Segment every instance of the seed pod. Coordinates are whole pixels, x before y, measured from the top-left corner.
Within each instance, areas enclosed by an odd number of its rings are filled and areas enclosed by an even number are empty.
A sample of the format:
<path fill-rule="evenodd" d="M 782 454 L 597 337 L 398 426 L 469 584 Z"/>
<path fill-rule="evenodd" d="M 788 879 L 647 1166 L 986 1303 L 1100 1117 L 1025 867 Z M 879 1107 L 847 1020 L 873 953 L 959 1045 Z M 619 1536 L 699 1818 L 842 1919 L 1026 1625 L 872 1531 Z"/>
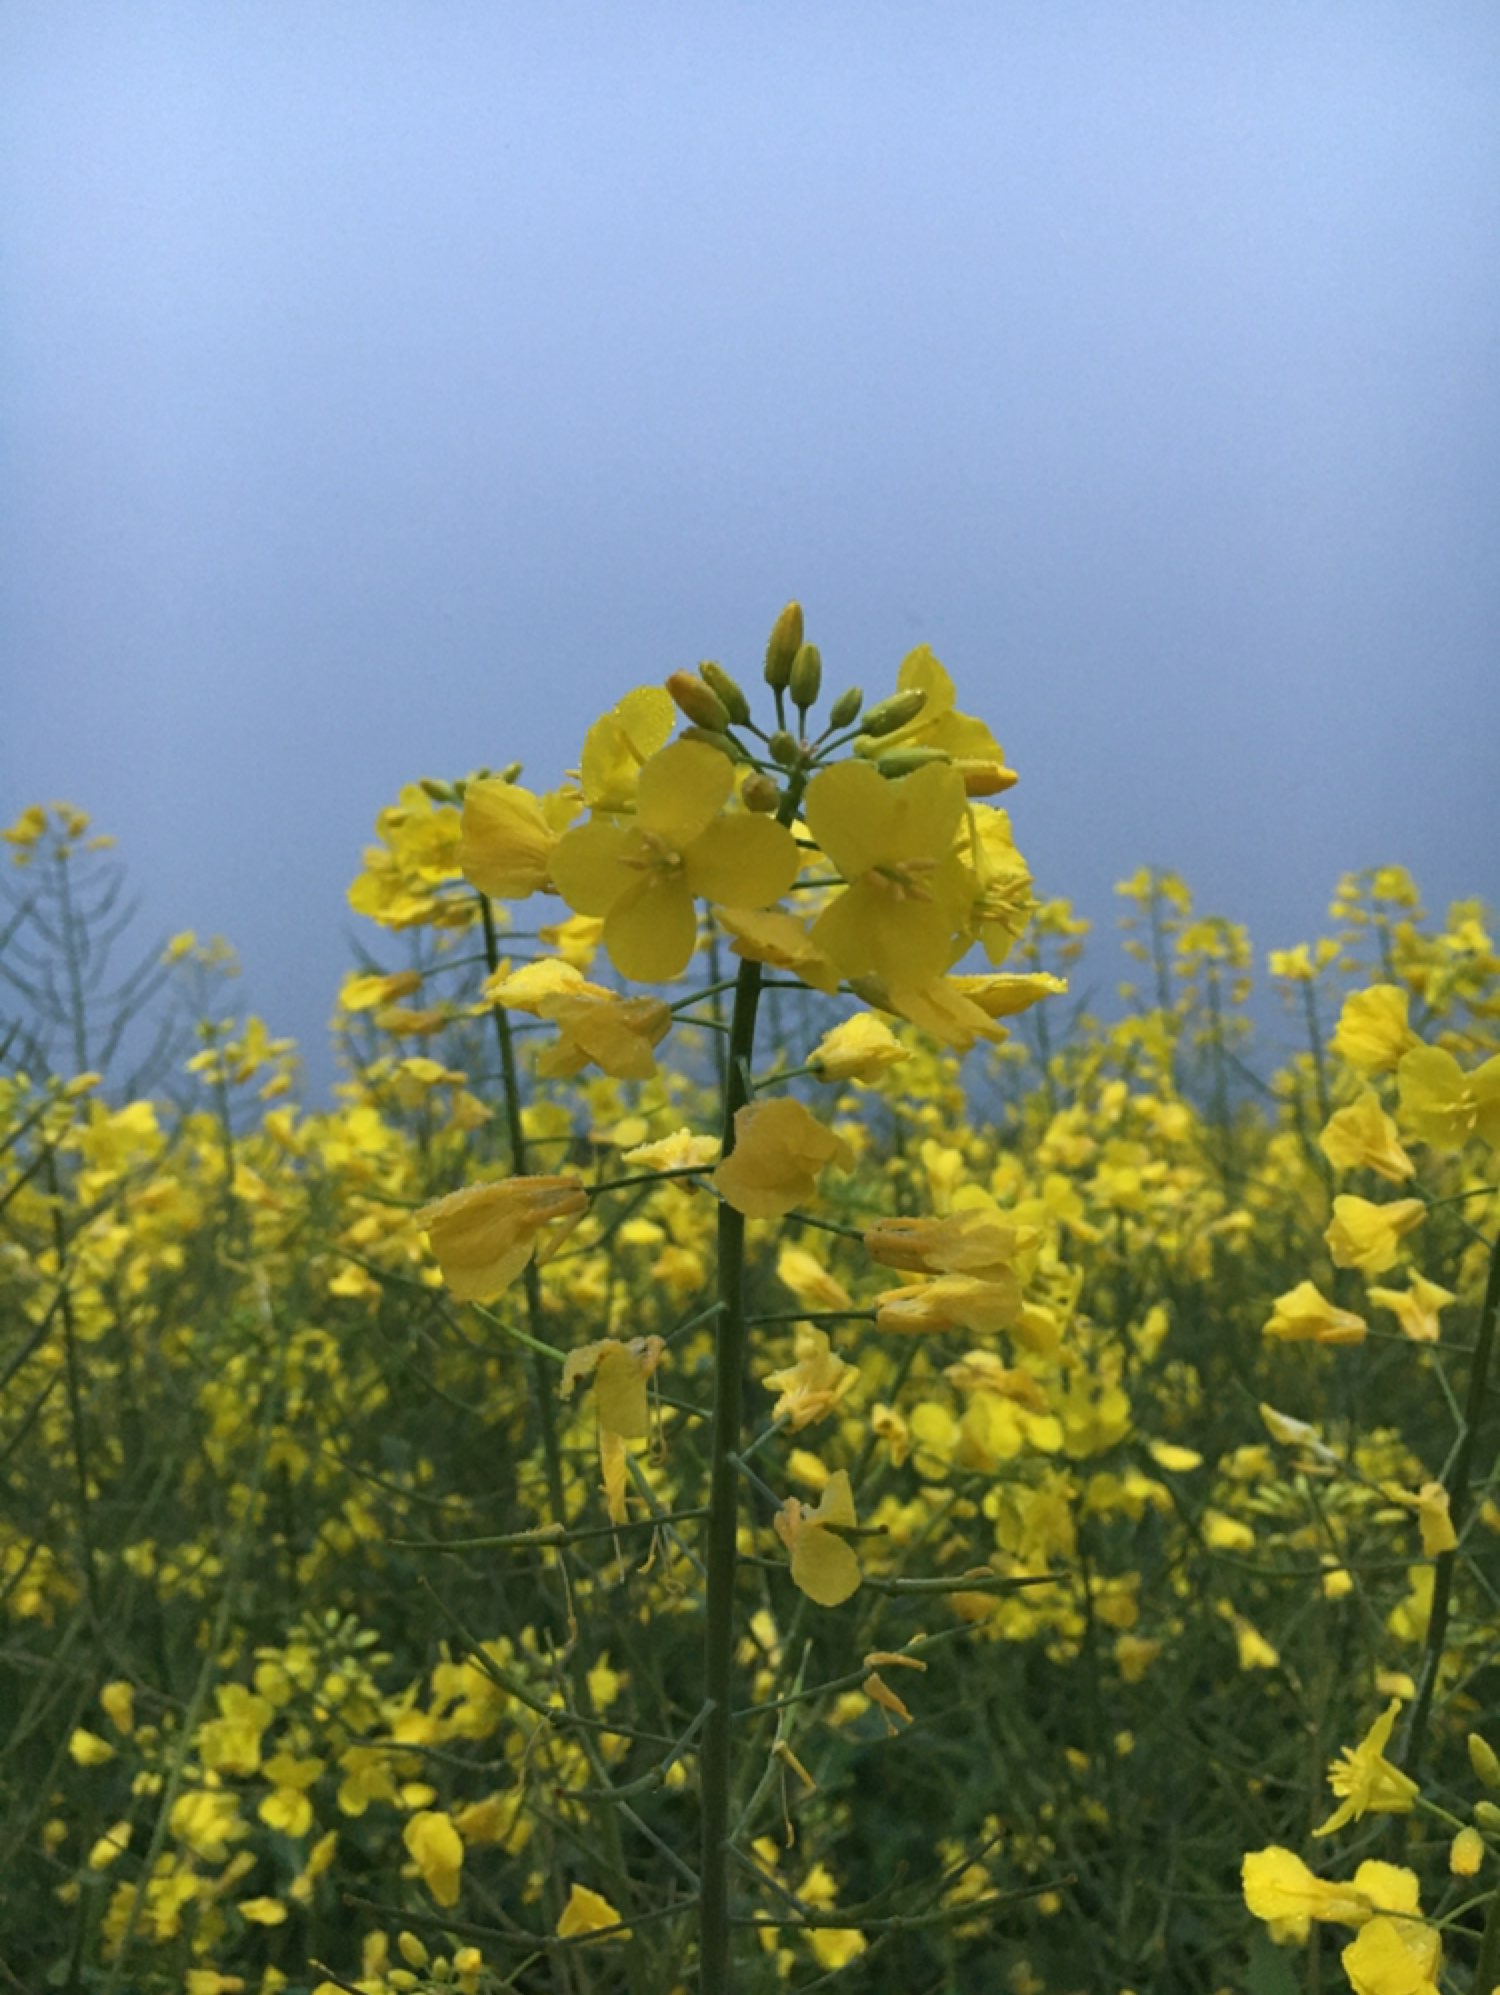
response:
<path fill-rule="evenodd" d="M 882 776 L 893 780 L 912 773 L 918 769 L 935 763 L 948 764 L 951 759 L 945 750 L 933 747 L 914 746 L 892 750 L 878 757 L 875 766 Z"/>
<path fill-rule="evenodd" d="M 852 686 L 839 695 L 830 708 L 829 721 L 831 727 L 837 729 L 848 727 L 859 715 L 863 697 L 861 689 Z"/>
<path fill-rule="evenodd" d="M 924 688 L 913 688 L 892 695 L 876 704 L 864 715 L 863 730 L 866 736 L 879 737 L 892 733 L 915 718 L 925 704 L 927 696 Z"/>
<path fill-rule="evenodd" d="M 803 643 L 803 615 L 800 603 L 794 601 L 788 603 L 777 618 L 767 645 L 764 673 L 766 683 L 776 690 L 784 690 L 788 683 L 793 662 Z"/>
<path fill-rule="evenodd" d="M 754 771 L 745 778 L 740 791 L 741 799 L 748 810 L 764 814 L 774 813 L 780 806 L 783 794 L 779 785 L 764 771 Z"/>
<path fill-rule="evenodd" d="M 722 734 L 730 724 L 730 716 L 724 704 L 715 692 L 696 675 L 685 671 L 671 673 L 666 681 L 666 687 L 679 709 L 689 721 L 700 727 Z"/>
<path fill-rule="evenodd" d="M 751 715 L 747 698 L 737 681 L 715 661 L 703 661 L 698 668 L 700 676 L 721 701 L 732 725 L 744 725 L 750 721 Z"/>
<path fill-rule="evenodd" d="M 818 646 L 805 642 L 799 649 L 793 661 L 788 682 L 788 687 L 794 704 L 803 713 L 817 701 L 821 685 L 821 658 Z"/>

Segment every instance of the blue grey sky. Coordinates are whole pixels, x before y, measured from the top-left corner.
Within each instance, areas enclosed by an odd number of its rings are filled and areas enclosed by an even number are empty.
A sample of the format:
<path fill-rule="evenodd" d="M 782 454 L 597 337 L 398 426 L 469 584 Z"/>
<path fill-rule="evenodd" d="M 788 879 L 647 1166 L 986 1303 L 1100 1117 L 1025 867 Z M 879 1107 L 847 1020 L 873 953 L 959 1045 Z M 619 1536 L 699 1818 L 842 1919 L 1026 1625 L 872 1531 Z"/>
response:
<path fill-rule="evenodd" d="M 584 725 L 625 688 L 711 656 L 753 678 L 771 619 L 799 595 L 831 683 L 886 691 L 906 650 L 930 642 L 1023 775 L 1007 803 L 1041 887 L 1110 922 L 1113 882 L 1145 861 L 1181 869 L 1205 906 L 1250 922 L 1262 950 L 1312 934 L 1340 870 L 1403 861 L 1432 898 L 1496 892 L 1500 730 L 1494 663 L 1500 567 L 1500 12 L 1488 3 L 1021 4 L 502 4 L 502 0 L 215 0 L 215 5 L 12 0 L 0 13 L 0 407 L 5 527 L 0 813 L 67 796 L 117 835 L 158 928 L 226 932 L 246 961 L 246 996 L 326 1068 L 319 1041 L 348 948 L 344 891 L 378 808 L 407 780 L 520 758 L 539 787 L 573 761 Z"/>

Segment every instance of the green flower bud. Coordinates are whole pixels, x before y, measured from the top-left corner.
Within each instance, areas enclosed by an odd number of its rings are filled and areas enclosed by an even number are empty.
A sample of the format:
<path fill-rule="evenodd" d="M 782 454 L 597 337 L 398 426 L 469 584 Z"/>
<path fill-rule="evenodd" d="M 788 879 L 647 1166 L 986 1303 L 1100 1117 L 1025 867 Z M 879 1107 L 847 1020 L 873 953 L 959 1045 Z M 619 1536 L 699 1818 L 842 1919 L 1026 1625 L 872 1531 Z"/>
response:
<path fill-rule="evenodd" d="M 1500 1788 L 1500 1757 L 1482 1736 L 1477 1733 L 1470 1733 L 1467 1738 L 1468 1754 L 1473 1771 L 1486 1787 L 1493 1789 Z"/>
<path fill-rule="evenodd" d="M 753 771 L 742 783 L 740 794 L 744 804 L 750 811 L 767 814 L 774 813 L 780 806 L 783 794 L 779 785 L 764 771 Z"/>
<path fill-rule="evenodd" d="M 696 675 L 685 671 L 677 671 L 667 677 L 666 687 L 679 709 L 689 721 L 702 728 L 722 734 L 730 724 L 730 716 L 725 705 L 714 691 Z"/>
<path fill-rule="evenodd" d="M 788 684 L 793 662 L 803 643 L 804 626 L 801 605 L 794 601 L 786 605 L 776 620 L 767 647 L 764 672 L 766 683 L 776 690 L 784 690 Z"/>
<path fill-rule="evenodd" d="M 832 728 L 841 729 L 850 726 L 860 712 L 863 696 L 860 687 L 851 687 L 839 695 L 833 703 L 829 713 L 829 723 Z"/>
<path fill-rule="evenodd" d="M 913 688 L 892 695 L 876 704 L 864 716 L 863 729 L 865 736 L 878 737 L 892 733 L 916 717 L 926 702 L 926 690 L 919 688 Z"/>
<path fill-rule="evenodd" d="M 798 740 L 786 730 L 779 730 L 771 736 L 768 746 L 771 756 L 779 765 L 789 768 L 795 765 L 799 758 L 801 750 Z"/>
<path fill-rule="evenodd" d="M 894 750 L 877 757 L 875 765 L 881 775 L 894 780 L 933 763 L 949 763 L 951 759 L 946 751 L 933 747 L 913 746 Z"/>
<path fill-rule="evenodd" d="M 419 787 L 430 800 L 439 804 L 449 804 L 458 800 L 454 784 L 443 780 L 423 777 L 419 781 Z"/>
<path fill-rule="evenodd" d="M 699 667 L 699 675 L 722 702 L 732 725 L 744 725 L 750 721 L 751 713 L 746 695 L 732 676 L 714 661 L 703 661 Z"/>
<path fill-rule="evenodd" d="M 821 658 L 818 646 L 805 642 L 799 649 L 793 661 L 788 682 L 788 687 L 794 704 L 804 713 L 817 701 L 821 685 Z"/>
<path fill-rule="evenodd" d="M 1486 1800 L 1481 1800 L 1474 1804 L 1472 1811 L 1475 1822 L 1492 1833 L 1500 1829 L 1500 1806 Z"/>

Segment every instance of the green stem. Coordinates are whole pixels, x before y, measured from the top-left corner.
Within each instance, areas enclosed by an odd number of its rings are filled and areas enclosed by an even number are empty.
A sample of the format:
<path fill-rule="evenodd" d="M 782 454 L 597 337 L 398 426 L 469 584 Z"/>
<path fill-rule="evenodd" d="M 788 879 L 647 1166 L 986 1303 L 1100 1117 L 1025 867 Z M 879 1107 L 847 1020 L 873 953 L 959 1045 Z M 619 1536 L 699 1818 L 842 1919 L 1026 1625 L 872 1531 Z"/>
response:
<path fill-rule="evenodd" d="M 730 1995 L 732 1935 L 729 1901 L 732 1685 L 738 1518 L 737 1454 L 741 1423 L 747 1332 L 744 1301 L 745 1217 L 725 1200 L 718 1210 L 718 1319 L 709 1488 L 710 1513 L 706 1541 L 705 1721 L 702 1742 L 702 1848 L 700 1866 L 700 1985 L 703 1995 Z M 750 1099 L 744 1079 L 752 1055 L 762 966 L 747 959 L 737 976 L 724 1090 L 723 1157 L 733 1153 L 735 1113 Z"/>
<path fill-rule="evenodd" d="M 552 1379 L 541 1352 L 550 1348 L 542 1335 L 543 1313 L 540 1279 L 534 1257 L 526 1263 L 523 1279 L 527 1316 L 531 1334 L 532 1389 L 542 1443 L 549 1500 L 554 1521 L 566 1524 L 565 1488 Z M 510 1022 L 505 1007 L 497 1002 L 491 1006 L 501 1064 L 512 1174 L 523 1177 L 527 1172 L 526 1140 L 522 1123 L 520 1089 Z M 491 977 L 498 971 L 500 957 L 493 911 L 488 897 L 479 894 L 487 963 Z"/>
<path fill-rule="evenodd" d="M 1498 1235 L 1492 1249 L 1459 1441 L 1444 1480 L 1449 1499 L 1449 1515 L 1455 1534 L 1461 1539 L 1469 1507 L 1471 1470 L 1500 1310 L 1500 1239 Z M 1458 1555 L 1456 1549 L 1440 1554 L 1435 1563 L 1434 1589 L 1416 1698 L 1412 1704 L 1399 1764 L 1414 1779 L 1424 1746 L 1449 1619 L 1454 1572 Z"/>

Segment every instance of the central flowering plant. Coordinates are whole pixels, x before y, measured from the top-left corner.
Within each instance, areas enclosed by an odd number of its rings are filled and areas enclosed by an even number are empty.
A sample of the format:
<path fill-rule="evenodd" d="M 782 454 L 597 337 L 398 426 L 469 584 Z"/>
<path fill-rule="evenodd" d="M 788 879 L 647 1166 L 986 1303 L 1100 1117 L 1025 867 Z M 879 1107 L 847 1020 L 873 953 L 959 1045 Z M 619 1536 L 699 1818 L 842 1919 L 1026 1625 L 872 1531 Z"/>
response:
<path fill-rule="evenodd" d="M 736 1580 L 754 1530 L 806 1600 L 832 1610 L 862 1588 L 856 1478 L 799 1448 L 800 1478 L 821 1492 L 815 1504 L 778 1492 L 747 1467 L 745 1380 L 754 1376 L 752 1329 L 749 1298 L 746 1222 L 821 1226 L 856 1243 L 873 1278 L 904 1277 L 858 1305 L 830 1274 L 818 1277 L 838 1305 L 822 1313 L 914 1353 L 914 1337 L 1019 1335 L 1032 1349 L 1056 1347 L 1025 1295 L 1038 1263 L 1036 1227 L 1003 1223 L 992 1208 L 940 1215 L 868 1213 L 855 1225 L 817 1216 L 828 1172 L 849 1172 L 863 1140 L 858 1124 L 834 1128 L 802 1097 L 820 1085 L 862 1088 L 913 1056 L 912 1030 L 956 1051 L 1006 1036 L 1001 1019 L 1064 987 L 1055 976 L 998 971 L 1030 918 L 1030 878 L 995 798 L 1017 780 L 985 722 L 959 712 L 951 679 L 925 646 L 903 661 L 894 691 L 870 707 L 856 688 L 834 697 L 817 727 L 823 664 L 794 603 L 777 618 L 765 656 L 768 708 L 758 719 L 743 688 L 716 663 L 628 693 L 588 731 L 576 772 L 545 795 L 521 787 L 516 769 L 425 789 L 443 819 L 448 879 L 477 895 L 492 971 L 484 991 L 500 1032 L 511 1139 L 511 1174 L 459 1186 L 415 1215 L 450 1292 L 466 1304 L 492 1305 L 519 1283 L 528 1320 L 519 1340 L 562 1371 L 538 1397 L 554 1531 L 575 1525 L 547 1402 L 592 1382 L 606 1518 L 617 1527 L 657 1499 L 635 1451 L 663 1445 L 664 1425 L 647 1414 L 673 1359 L 672 1338 L 551 1343 L 540 1270 L 576 1231 L 610 1223 L 596 1210 L 628 1187 L 673 1181 L 712 1200 L 718 1241 L 712 1305 L 692 1320 L 712 1326 L 712 1405 L 699 1547 L 705 1642 L 699 1765 L 702 1835 L 698 1912 L 700 1985 L 718 1990 L 731 1985 L 731 1775 L 737 1632 Z M 538 1075 L 642 1082 L 672 1068 L 677 1027 L 710 1028 L 720 1039 L 717 1125 L 626 1149 L 628 1176 L 531 1169 L 531 1132 L 517 1100 L 512 1011 L 557 1029 L 533 1060 Z M 765 1439 L 828 1419 L 859 1375 L 822 1329 L 804 1324 L 792 1368 L 764 1367 L 763 1384 L 780 1395 Z M 756 1070 L 756 1025 L 763 991 L 791 986 L 855 1004 L 793 1064 Z M 501 964 L 495 945 L 511 901 L 554 895 L 568 914 L 538 931 L 552 952 Z M 1012 1422 L 1047 1418 L 1048 1398 L 1031 1375 L 973 1351 L 967 1361 L 1004 1381 Z M 867 1944 L 855 1928 L 818 1929 L 819 1959 L 851 1958 Z M 399 845 L 382 858 L 381 892 L 410 899 Z M 1010 1583 L 999 1566 L 962 1575 L 967 1600 Z M 911 1715 L 872 1672 L 866 1691 L 894 1723 Z M 583 975 L 601 948 L 619 987 Z M 990 968 L 965 977 L 957 966 L 978 945 Z M 438 891 L 428 837 L 420 888 Z M 677 992 L 700 951 L 709 975 Z M 925 1668 L 914 1650 L 882 1659 Z"/>

